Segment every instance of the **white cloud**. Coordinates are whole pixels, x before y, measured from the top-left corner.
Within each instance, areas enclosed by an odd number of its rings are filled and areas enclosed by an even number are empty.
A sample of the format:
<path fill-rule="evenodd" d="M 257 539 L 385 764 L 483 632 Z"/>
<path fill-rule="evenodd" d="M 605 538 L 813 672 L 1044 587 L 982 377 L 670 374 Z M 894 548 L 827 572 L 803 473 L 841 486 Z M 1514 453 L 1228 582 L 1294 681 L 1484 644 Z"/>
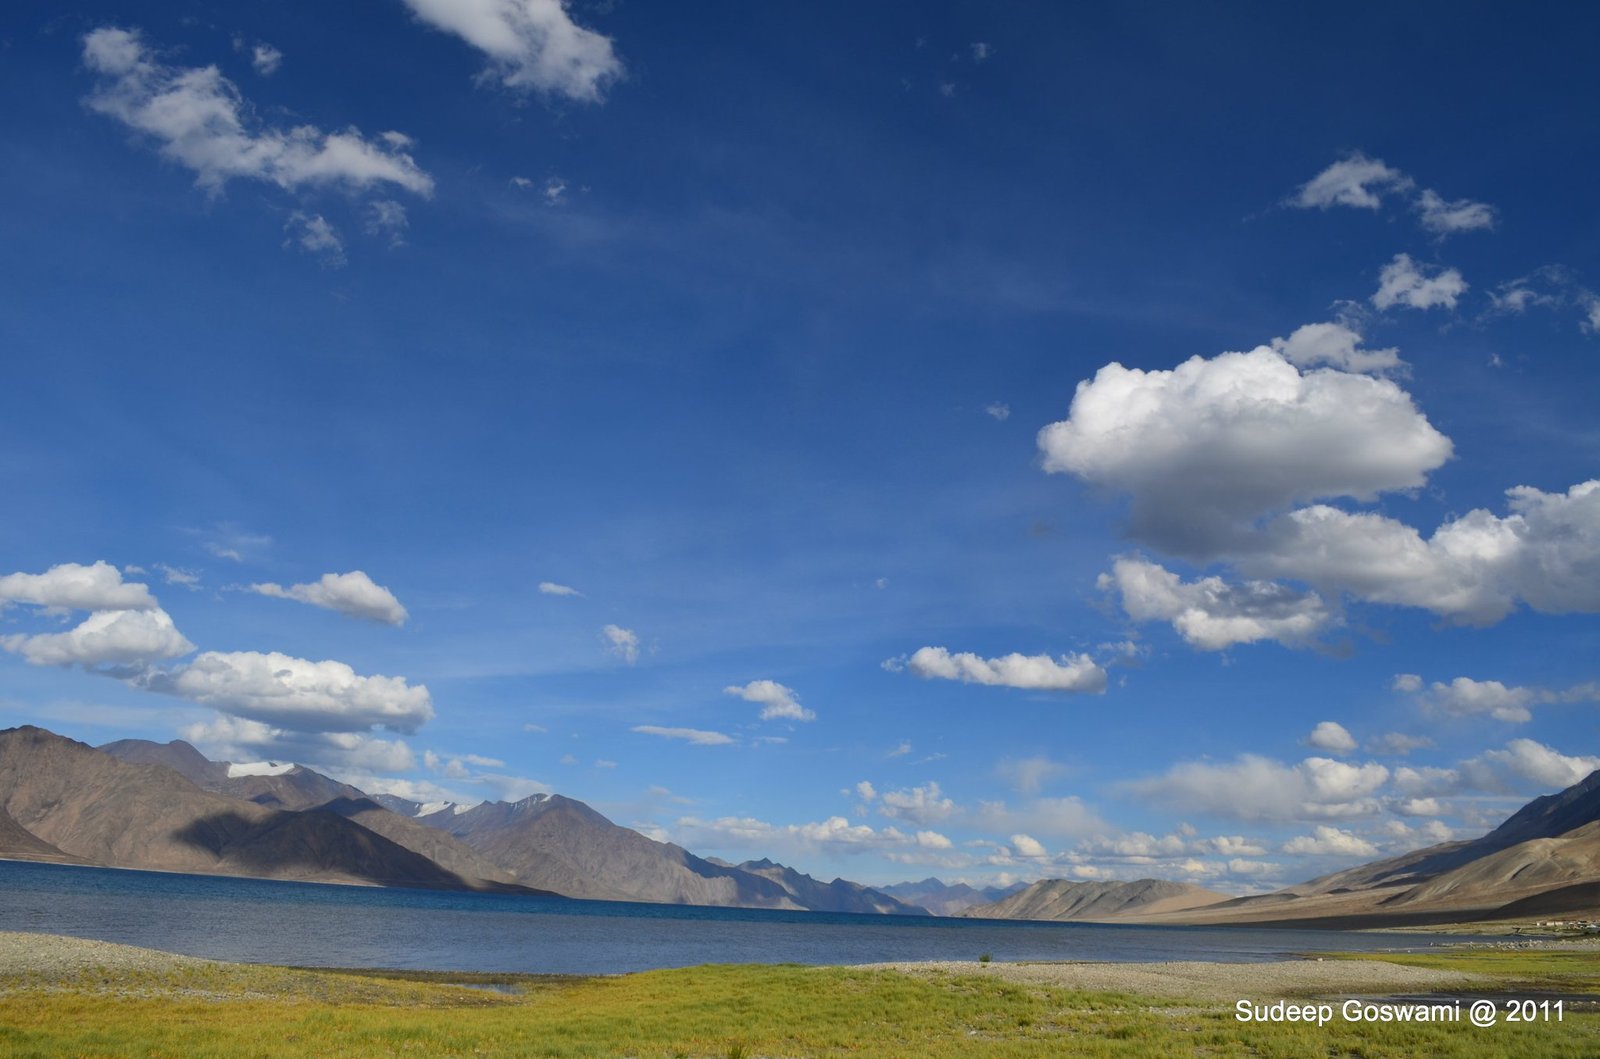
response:
<path fill-rule="evenodd" d="M 1313 819 L 1377 814 L 1381 808 L 1373 796 L 1390 777 L 1389 769 L 1376 763 L 1350 764 L 1323 757 L 1309 757 L 1294 765 L 1286 765 L 1257 755 L 1245 754 L 1230 763 L 1188 762 L 1175 765 L 1163 775 L 1134 781 L 1123 785 L 1137 797 L 1187 811 L 1244 819 Z"/>
<path fill-rule="evenodd" d="M 43 606 L 96 611 L 156 609 L 157 601 L 145 584 L 125 582 L 116 567 L 102 560 L 87 566 L 75 563 L 57 564 L 41 574 L 15 573 L 0 577 L 0 607 L 9 601 Z"/>
<path fill-rule="evenodd" d="M 405 0 L 417 17 L 439 29 L 455 34 L 489 57 L 492 74 L 508 88 L 533 90 L 588 102 L 600 102 L 604 89 L 625 72 L 608 37 L 577 25 L 570 17 L 562 0 Z"/>
<path fill-rule="evenodd" d="M 301 211 L 293 211 L 285 224 L 286 239 L 283 246 L 287 249 L 297 248 L 317 258 L 328 267 L 343 267 L 347 262 L 342 238 L 332 224 L 319 214 L 308 214 Z"/>
<path fill-rule="evenodd" d="M 914 836 L 915 842 L 920 847 L 930 849 L 953 849 L 953 843 L 947 836 L 931 830 L 918 830 Z"/>
<path fill-rule="evenodd" d="M 154 608 L 141 610 L 96 610 L 79 624 L 66 632 L 0 637 L 0 646 L 37 665 L 128 666 L 140 667 L 156 661 L 180 656 L 195 650 L 195 645 L 178 632 L 165 610 Z"/>
<path fill-rule="evenodd" d="M 392 772 L 413 769 L 416 764 L 415 756 L 407 745 L 397 740 L 386 740 L 359 732 L 307 732 L 234 716 L 218 716 L 209 721 L 187 725 L 179 734 L 215 759 L 246 761 L 268 759 L 365 772 Z M 363 783 L 362 788 L 371 792 L 374 788 Z"/>
<path fill-rule="evenodd" d="M 1385 195 L 1410 193 L 1416 186 L 1412 178 L 1380 161 L 1356 152 L 1326 169 L 1301 188 L 1289 204 L 1304 208 L 1328 209 L 1334 205 L 1378 210 Z M 1424 189 L 1412 200 L 1422 228 L 1439 236 L 1493 228 L 1498 220 L 1493 206 L 1467 199 L 1448 201 L 1431 189 Z"/>
<path fill-rule="evenodd" d="M 283 53 L 268 43 L 258 43 L 252 48 L 251 57 L 252 64 L 257 73 L 263 76 L 271 76 L 280 68 L 283 58 Z"/>
<path fill-rule="evenodd" d="M 1237 560 L 1239 567 L 1256 576 L 1293 577 L 1330 590 L 1343 590 L 1365 601 L 1420 607 L 1456 621 L 1481 625 L 1496 622 L 1514 609 L 1519 599 L 1535 610 L 1549 613 L 1600 612 L 1600 479 L 1573 485 L 1566 493 L 1547 493 L 1526 485 L 1507 490 L 1511 513 L 1503 518 L 1478 508 L 1445 523 L 1425 540 L 1415 528 L 1371 512 L 1353 514 L 1321 504 L 1298 510 L 1271 523 L 1255 552 Z"/>
<path fill-rule="evenodd" d="M 1452 444 L 1417 411 L 1409 395 L 1388 378 L 1330 370 L 1301 371 L 1276 350 L 1264 345 L 1247 352 L 1192 358 L 1172 370 L 1145 371 L 1111 363 L 1078 385 L 1068 419 L 1047 425 L 1037 435 L 1045 471 L 1070 473 L 1091 484 L 1130 494 L 1132 534 L 1169 553 L 1194 558 L 1212 557 L 1245 543 L 1257 518 L 1300 501 L 1343 496 L 1367 500 L 1382 492 L 1414 488 L 1451 456 Z"/>
<path fill-rule="evenodd" d="M 1506 775 L 1532 783 L 1542 788 L 1559 789 L 1578 783 L 1600 768 L 1600 755 L 1565 755 L 1548 746 L 1529 739 L 1514 739 L 1502 750 L 1486 751 L 1480 758 L 1489 768 L 1502 770 Z M 1462 765 L 1470 780 L 1482 789 L 1494 790 L 1494 786 L 1471 761 Z"/>
<path fill-rule="evenodd" d="M 1355 153 L 1329 166 L 1300 188 L 1291 204 L 1304 208 L 1327 209 L 1335 205 L 1377 210 L 1380 206 L 1382 195 L 1409 190 L 1414 182 L 1403 173 L 1386 165 L 1380 160 L 1368 158 L 1360 152 Z"/>
<path fill-rule="evenodd" d="M 1098 693 L 1105 690 L 1106 672 L 1087 655 L 1064 655 L 1057 659 L 1047 655 L 1025 656 L 1017 652 L 988 660 L 969 652 L 952 653 L 943 647 L 926 646 L 915 652 L 906 662 L 906 667 L 915 675 L 924 679 L 940 679 L 1034 690 L 1053 690 Z"/>
<path fill-rule="evenodd" d="M 1466 199 L 1448 202 L 1431 189 L 1424 189 L 1417 202 L 1422 226 L 1429 231 L 1442 235 L 1478 230 L 1492 229 L 1496 223 L 1496 212 L 1492 206 Z"/>
<path fill-rule="evenodd" d="M 1335 753 L 1346 754 L 1354 751 L 1357 747 L 1356 741 L 1342 725 L 1332 721 L 1324 721 L 1317 724 L 1305 741 L 1310 746 Z"/>
<path fill-rule="evenodd" d="M 1047 782 L 1066 773 L 1067 767 L 1042 755 L 1028 758 L 1003 760 L 996 766 L 996 772 L 1021 794 L 1032 796 L 1038 795 Z"/>
<path fill-rule="evenodd" d="M 543 195 L 547 206 L 559 206 L 566 201 L 565 196 L 568 186 L 565 181 L 558 177 L 551 177 L 546 180 L 543 190 Z"/>
<path fill-rule="evenodd" d="M 431 697 L 425 685 L 409 686 L 403 677 L 357 675 L 349 665 L 334 660 L 311 661 L 278 653 L 208 651 L 177 671 L 147 673 L 137 683 L 152 690 L 179 696 L 238 717 L 296 731 L 352 732 L 375 726 L 411 733 L 434 716 Z"/>
<path fill-rule="evenodd" d="M 270 597 L 294 600 L 355 617 L 397 626 L 403 625 L 409 614 L 390 590 L 373 582 L 365 572 L 357 570 L 344 574 L 326 573 L 316 582 L 285 587 L 274 583 L 260 583 L 249 585 L 251 591 Z"/>
<path fill-rule="evenodd" d="M 931 781 L 924 785 L 898 790 L 882 792 L 880 799 L 880 812 L 885 816 L 906 820 L 918 825 L 926 825 L 949 818 L 956 810 L 955 803 L 943 794 L 938 783 Z"/>
<path fill-rule="evenodd" d="M 1283 844 L 1282 852 L 1290 854 L 1321 856 L 1376 856 L 1379 851 L 1374 845 L 1348 831 L 1325 825 L 1317 825 L 1312 836 L 1297 836 Z"/>
<path fill-rule="evenodd" d="M 891 759 L 908 755 L 912 752 L 913 748 L 911 741 L 902 741 L 885 756 Z"/>
<path fill-rule="evenodd" d="M 744 686 L 728 686 L 723 689 L 725 694 L 735 695 L 747 701 L 761 704 L 760 720 L 783 719 L 802 721 L 815 721 L 816 713 L 801 706 L 793 689 L 768 679 L 750 681 Z"/>
<path fill-rule="evenodd" d="M 1017 856 L 1032 858 L 1043 858 L 1049 856 L 1048 851 L 1044 845 L 1027 834 L 1019 833 L 1010 836 L 1011 845 Z"/>
<path fill-rule="evenodd" d="M 1423 310 L 1438 307 L 1454 309 L 1459 298 L 1468 288 L 1460 272 L 1452 268 L 1434 267 L 1429 275 L 1426 266 L 1419 266 L 1408 254 L 1400 253 L 1380 272 L 1380 286 L 1371 298 L 1372 304 L 1382 311 L 1398 305 Z"/>
<path fill-rule="evenodd" d="M 410 141 L 396 134 L 369 141 L 355 128 L 329 133 L 309 124 L 286 129 L 269 127 L 258 121 L 236 86 L 213 66 L 185 68 L 166 65 L 146 46 L 138 32 L 105 26 L 84 37 L 83 61 L 101 80 L 87 101 L 90 107 L 153 139 L 163 156 L 195 172 L 198 186 L 217 193 L 232 179 L 258 179 L 291 191 L 306 186 L 338 185 L 357 190 L 388 184 L 426 197 L 432 193 L 433 182 L 406 151 Z"/>
<path fill-rule="evenodd" d="M 1206 650 L 1222 650 L 1237 644 L 1271 640 L 1289 646 L 1303 646 L 1334 621 L 1334 615 L 1319 595 L 1268 582 L 1254 580 L 1232 586 L 1216 575 L 1187 583 L 1161 566 L 1138 558 L 1118 558 L 1110 574 L 1102 574 L 1097 583 L 1102 590 L 1117 589 L 1125 612 L 1136 621 L 1167 620 L 1189 645 Z"/>
<path fill-rule="evenodd" d="M 731 737 L 720 732 L 678 727 L 665 727 L 646 725 L 632 727 L 633 732 L 666 738 L 683 740 L 696 745 L 727 745 L 735 742 Z"/>
<path fill-rule="evenodd" d="M 1009 418 L 1011 411 L 1009 405 L 1001 402 L 994 402 L 985 406 L 984 412 L 996 420 L 1002 422 Z"/>
<path fill-rule="evenodd" d="M 1394 786 L 1402 794 L 1415 800 L 1472 792 L 1499 794 L 1521 794 L 1565 788 L 1584 779 L 1600 766 L 1600 756 L 1568 755 L 1530 739 L 1520 738 L 1509 741 L 1503 749 L 1486 751 L 1451 768 L 1425 766 L 1397 768 L 1394 772 Z"/>
<path fill-rule="evenodd" d="M 1540 701 L 1553 701 L 1540 689 L 1508 686 L 1499 681 L 1480 681 L 1458 676 L 1451 683 L 1434 682 L 1425 694 L 1416 689 L 1430 709 L 1448 716 L 1487 715 L 1495 719 L 1515 723 L 1528 722 L 1532 715 L 1527 706 Z"/>
<path fill-rule="evenodd" d="M 539 593 L 563 597 L 582 597 L 583 593 L 570 586 L 543 580 L 538 586 Z"/>
<path fill-rule="evenodd" d="M 636 664 L 639 654 L 640 640 L 634 631 L 612 624 L 608 624 L 603 627 L 601 635 L 608 645 L 608 650 L 622 659 L 629 666 Z"/>
<path fill-rule="evenodd" d="M 988 42 L 972 42 L 970 48 L 974 62 L 980 63 L 985 61 L 993 55 L 993 47 Z"/>
<path fill-rule="evenodd" d="M 1361 349 L 1362 335 L 1342 323 L 1325 322 L 1302 325 L 1287 338 L 1273 338 L 1271 347 L 1297 368 L 1308 368 L 1320 365 L 1328 365 L 1341 371 L 1357 373 L 1378 373 L 1397 370 L 1403 365 L 1396 348 Z"/>

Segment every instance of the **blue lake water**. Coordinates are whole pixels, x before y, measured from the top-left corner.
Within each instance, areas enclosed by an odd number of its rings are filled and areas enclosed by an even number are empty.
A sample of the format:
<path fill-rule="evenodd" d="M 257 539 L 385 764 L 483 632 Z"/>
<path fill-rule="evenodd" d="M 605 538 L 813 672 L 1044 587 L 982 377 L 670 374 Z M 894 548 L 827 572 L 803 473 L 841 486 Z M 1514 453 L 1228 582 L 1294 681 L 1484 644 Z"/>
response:
<path fill-rule="evenodd" d="M 987 952 L 1000 961 L 1035 960 L 1154 961 L 1192 959 L 1247 962 L 1277 960 L 1300 952 L 1424 948 L 1436 943 L 1426 936 L 1363 932 L 1039 923 L 713 908 L 325 885 L 0 861 L 0 930 L 47 932 L 111 941 L 224 960 L 314 966 L 585 974 L 622 972 L 708 963 L 780 962 L 850 964 L 897 960 L 972 960 Z"/>

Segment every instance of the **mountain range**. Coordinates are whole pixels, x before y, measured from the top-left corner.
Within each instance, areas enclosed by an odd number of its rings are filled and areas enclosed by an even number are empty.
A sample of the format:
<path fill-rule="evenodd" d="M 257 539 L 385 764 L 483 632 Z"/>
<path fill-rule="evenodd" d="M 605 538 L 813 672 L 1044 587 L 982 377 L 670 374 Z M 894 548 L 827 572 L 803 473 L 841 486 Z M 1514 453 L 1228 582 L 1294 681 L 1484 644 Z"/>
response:
<path fill-rule="evenodd" d="M 736 864 L 704 857 L 616 824 L 584 803 L 555 793 L 469 806 L 375 795 L 294 764 L 212 762 L 188 743 L 122 740 L 96 748 L 32 726 L 0 730 L 0 858 L 372 885 L 503 891 L 560 897 L 856 913 L 1185 924 L 1383 927 L 1600 912 L 1600 771 L 1564 791 L 1535 799 L 1483 837 L 1437 845 L 1340 871 L 1262 895 L 1237 898 L 1157 879 L 1122 882 L 1047 880 L 981 889 L 929 879 L 874 888 L 837 878 L 827 883 L 765 858 Z"/>
<path fill-rule="evenodd" d="M 524 892 L 563 897 L 822 911 L 925 915 L 927 910 L 845 879 L 824 882 L 767 860 L 737 866 L 703 858 L 616 824 L 580 801 L 553 794 L 476 805 L 424 804 L 388 795 L 375 796 L 294 764 L 212 762 L 185 741 L 121 740 L 94 748 L 33 726 L 0 731 L 0 857 L 175 871 L 349 883 Z"/>

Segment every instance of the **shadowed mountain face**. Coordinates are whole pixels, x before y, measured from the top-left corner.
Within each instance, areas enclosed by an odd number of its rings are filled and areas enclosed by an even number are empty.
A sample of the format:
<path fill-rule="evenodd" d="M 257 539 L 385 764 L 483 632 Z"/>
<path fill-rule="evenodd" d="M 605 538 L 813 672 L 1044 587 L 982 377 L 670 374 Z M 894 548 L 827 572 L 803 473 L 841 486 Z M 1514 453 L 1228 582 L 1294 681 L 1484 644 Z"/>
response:
<path fill-rule="evenodd" d="M 1047 878 L 995 903 L 971 907 L 962 913 L 964 917 L 998 919 L 1050 920 L 1104 920 L 1132 913 L 1172 912 L 1227 901 L 1227 896 L 1195 886 L 1153 879 L 1144 879 L 1128 882 L 1078 882 Z"/>
<path fill-rule="evenodd" d="M 6 811 L 0 808 L 0 859 L 30 860 L 60 863 L 84 863 L 81 859 L 67 854 L 37 837 L 17 823 Z"/>
<path fill-rule="evenodd" d="M 907 882 L 877 887 L 876 889 L 901 901 L 924 908 L 936 916 L 954 916 L 975 905 L 994 903 L 1026 888 L 1028 884 L 1019 882 L 1007 887 L 992 886 L 979 889 L 963 883 L 947 884 L 936 878 L 931 877 L 918 882 Z"/>
<path fill-rule="evenodd" d="M 335 813 L 280 811 L 206 791 L 163 764 L 132 764 L 38 728 L 26 727 L 0 731 L 0 809 L 35 838 L 85 862 L 116 866 L 215 874 L 238 874 L 275 878 L 462 889 L 475 884 Z"/>
<path fill-rule="evenodd" d="M 514 872 L 521 883 L 579 898 L 786 909 L 802 907 L 784 887 L 772 880 L 699 858 L 674 845 L 658 842 L 615 824 L 585 804 L 559 795 L 537 795 L 514 803 L 484 803 L 461 813 L 446 809 L 418 818 L 424 823 L 453 834 L 490 861 Z"/>

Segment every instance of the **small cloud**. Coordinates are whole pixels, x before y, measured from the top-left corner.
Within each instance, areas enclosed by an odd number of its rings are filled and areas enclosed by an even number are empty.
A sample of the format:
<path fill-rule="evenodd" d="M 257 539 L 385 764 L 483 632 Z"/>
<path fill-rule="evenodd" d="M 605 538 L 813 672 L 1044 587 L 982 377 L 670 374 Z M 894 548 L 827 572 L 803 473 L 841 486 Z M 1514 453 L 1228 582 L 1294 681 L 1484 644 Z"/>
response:
<path fill-rule="evenodd" d="M 885 756 L 891 759 L 908 755 L 913 751 L 913 744 L 909 741 L 902 741 L 892 750 Z"/>
<path fill-rule="evenodd" d="M 336 229 L 321 214 L 310 214 L 296 210 L 290 216 L 284 227 L 286 238 L 283 245 L 286 249 L 297 248 L 317 258 L 325 267 L 338 268 L 347 264 L 343 241 Z"/>
<path fill-rule="evenodd" d="M 663 738 L 687 741 L 692 744 L 709 746 L 718 745 L 728 745 L 734 742 L 733 738 L 721 732 L 688 728 L 642 725 L 633 727 L 631 731 Z"/>
<path fill-rule="evenodd" d="M 763 707 L 759 715 L 761 720 L 784 719 L 803 721 L 815 721 L 816 713 L 801 706 L 793 689 L 768 679 L 760 679 L 741 686 L 729 686 L 724 688 L 724 693 L 737 696 L 747 701 L 761 704 Z"/>
<path fill-rule="evenodd" d="M 522 731 L 530 733 L 547 733 L 548 729 L 544 726 L 534 723 L 527 723 L 522 726 Z"/>
<path fill-rule="evenodd" d="M 571 753 L 567 753 L 562 756 L 559 763 L 566 766 L 575 766 L 581 763 L 579 759 Z"/>
<path fill-rule="evenodd" d="M 284 56 L 280 50 L 267 43 L 262 42 L 254 45 L 251 55 L 252 64 L 257 73 L 263 76 L 272 76 L 280 67 Z"/>
<path fill-rule="evenodd" d="M 886 577 L 878 577 L 873 583 L 873 587 L 878 590 L 886 589 L 890 583 L 890 579 Z"/>
<path fill-rule="evenodd" d="M 1384 194 L 1409 190 L 1414 182 L 1403 173 L 1376 159 L 1370 159 L 1360 152 L 1354 152 L 1345 158 L 1329 166 L 1300 188 L 1289 204 L 1302 208 L 1328 209 L 1335 206 L 1341 206 L 1377 210 Z"/>
<path fill-rule="evenodd" d="M 940 95 L 946 98 L 952 98 L 956 92 L 956 86 L 952 83 L 945 82 L 939 84 L 938 89 Z"/>
<path fill-rule="evenodd" d="M 326 573 L 316 582 L 285 587 L 274 583 L 250 584 L 249 590 L 265 596 L 293 600 L 356 617 L 396 626 L 403 626 L 409 614 L 390 590 L 373 582 L 363 571 L 357 570 L 342 574 Z"/>
<path fill-rule="evenodd" d="M 1401 306 L 1422 310 L 1439 307 L 1454 309 L 1460 296 L 1469 288 L 1458 270 L 1440 266 L 1430 269 L 1417 263 L 1408 254 L 1400 253 L 1380 273 L 1380 286 L 1370 299 L 1373 305 L 1380 310 Z"/>
<path fill-rule="evenodd" d="M 992 57 L 993 52 L 992 46 L 986 42 L 973 42 L 970 46 L 971 52 L 974 62 L 981 63 Z"/>
<path fill-rule="evenodd" d="M 1464 199 L 1451 202 L 1443 199 L 1430 188 L 1422 192 L 1417 202 L 1417 208 L 1421 216 L 1421 224 L 1427 230 L 1439 235 L 1445 235 L 1477 230 L 1493 229 L 1497 221 L 1496 212 L 1493 207 L 1486 204 Z"/>
<path fill-rule="evenodd" d="M 1357 749 L 1357 742 L 1342 725 L 1332 721 L 1325 721 L 1318 723 L 1304 741 L 1309 746 L 1345 755 Z"/>
<path fill-rule="evenodd" d="M 594 763 L 594 767 L 604 769 L 615 769 L 618 765 L 617 761 L 605 759 L 597 759 Z"/>
<path fill-rule="evenodd" d="M 543 594 L 564 597 L 582 597 L 583 593 L 573 587 L 548 581 L 541 581 L 538 586 L 539 592 Z"/>
<path fill-rule="evenodd" d="M 557 206 L 565 203 L 565 196 L 568 186 L 565 181 L 558 177 L 551 177 L 546 180 L 543 190 L 543 194 L 546 204 L 550 206 Z"/>
<path fill-rule="evenodd" d="M 608 644 L 608 650 L 622 659 L 629 666 L 636 664 L 639 654 L 640 641 L 636 633 L 632 630 L 608 623 L 602 629 L 601 636 Z"/>
<path fill-rule="evenodd" d="M 1065 655 L 1058 659 L 1047 655 L 1026 656 L 1016 653 L 988 660 L 970 652 L 951 653 L 944 647 L 925 646 L 912 654 L 905 664 L 913 674 L 923 679 L 939 679 L 1024 689 L 1100 693 L 1106 689 L 1106 672 L 1086 655 Z"/>
<path fill-rule="evenodd" d="M 985 406 L 984 410 L 986 414 L 998 421 L 1004 421 L 1009 418 L 1011 411 L 1009 405 L 1001 402 L 994 402 Z"/>
<path fill-rule="evenodd" d="M 1019 833 L 1011 836 L 1011 845 L 1017 856 L 1028 858 L 1043 858 L 1048 856 L 1048 851 L 1044 845 L 1028 835 Z"/>

